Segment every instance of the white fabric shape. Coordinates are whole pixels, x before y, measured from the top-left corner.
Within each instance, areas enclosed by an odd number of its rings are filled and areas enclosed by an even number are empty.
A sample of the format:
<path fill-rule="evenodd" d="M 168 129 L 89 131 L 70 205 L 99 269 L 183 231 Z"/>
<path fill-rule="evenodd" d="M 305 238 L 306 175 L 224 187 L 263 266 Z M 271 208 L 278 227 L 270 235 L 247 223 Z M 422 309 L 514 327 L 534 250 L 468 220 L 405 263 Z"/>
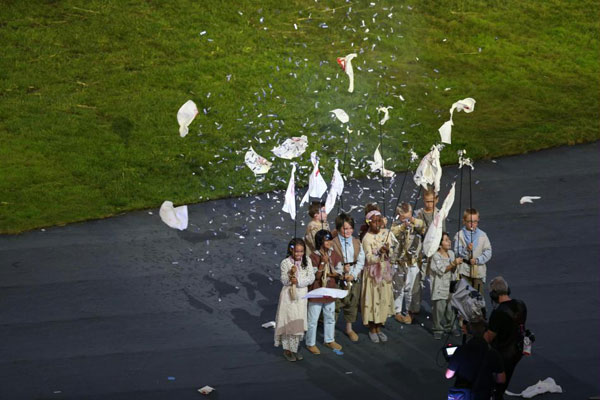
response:
<path fill-rule="evenodd" d="M 390 106 L 385 107 L 381 106 L 377 108 L 378 113 L 382 112 L 384 115 L 382 119 L 379 122 L 380 125 L 383 125 L 390 119 L 389 114 L 389 109 L 394 109 L 392 108 L 394 107 Z"/>
<path fill-rule="evenodd" d="M 268 321 L 270 322 L 264 323 L 261 326 L 266 329 L 271 328 L 275 328 L 276 324 L 275 321 Z"/>
<path fill-rule="evenodd" d="M 440 134 L 442 144 L 443 143 L 451 144 L 451 133 L 453 124 L 453 120 L 447 120 L 438 130 Z"/>
<path fill-rule="evenodd" d="M 286 139 L 283 144 L 279 146 L 272 149 L 272 151 L 277 157 L 287 159 L 292 159 L 301 155 L 304 153 L 308 145 L 308 140 L 306 135 L 299 137 L 294 137 Z"/>
<path fill-rule="evenodd" d="M 263 174 L 267 173 L 272 165 L 272 163 L 267 160 L 263 157 L 257 154 L 252 147 L 248 150 L 245 155 L 245 163 L 252 171 L 256 175 Z"/>
<path fill-rule="evenodd" d="M 318 159 L 316 155 L 317 151 L 311 152 L 311 161 L 314 167 L 309 178 L 309 186 L 307 191 L 300 204 L 300 206 L 309 201 L 310 197 L 317 198 L 321 198 L 322 196 L 327 190 L 327 186 L 320 172 L 319 167 L 319 163 Z"/>
<path fill-rule="evenodd" d="M 380 152 L 379 149 L 379 144 L 374 154 L 374 161 L 367 160 L 367 162 L 370 166 L 371 170 L 371 172 L 383 171 L 383 176 L 386 177 L 390 178 L 394 176 L 396 174 L 392 171 L 384 169 L 384 161 Z"/>
<path fill-rule="evenodd" d="M 176 229 L 183 230 L 187 229 L 188 223 L 188 210 L 187 205 L 181 206 L 174 208 L 172 201 L 164 201 L 160 208 L 159 214 L 162 221 L 170 227 Z"/>
<path fill-rule="evenodd" d="M 178 111 L 177 116 L 178 123 L 180 127 L 179 132 L 181 137 L 184 137 L 188 134 L 189 130 L 188 128 L 198 113 L 197 105 L 191 100 L 189 100 L 182 105 Z"/>
<path fill-rule="evenodd" d="M 435 212 L 432 223 L 429 227 L 423 242 L 423 251 L 426 256 L 429 257 L 433 256 L 438 249 L 442 238 L 443 222 L 447 217 L 454 202 L 455 196 L 455 183 L 453 183 L 451 188 L 443 203 L 439 212 Z"/>
<path fill-rule="evenodd" d="M 453 123 L 453 113 L 455 110 L 459 112 L 463 111 L 466 113 L 470 113 L 474 111 L 476 101 L 472 98 L 466 98 L 453 103 L 453 104 L 449 111 L 450 113 L 450 119 L 443 124 L 438 130 L 440 134 L 442 143 L 451 144 L 451 134 Z"/>
<path fill-rule="evenodd" d="M 296 216 L 296 209 L 295 186 L 295 177 L 296 165 L 292 165 L 292 169 L 288 185 L 285 196 L 284 204 L 281 210 L 289 214 L 292 220 L 295 220 Z"/>
<path fill-rule="evenodd" d="M 207 385 L 197 390 L 202 394 L 207 395 L 211 393 L 211 392 L 215 390 L 215 389 Z"/>
<path fill-rule="evenodd" d="M 437 193 L 439 192 L 442 173 L 442 168 L 440 162 L 440 153 L 438 147 L 434 145 L 429 153 L 424 156 L 416 170 L 413 179 L 416 185 L 421 186 L 425 189 L 427 189 L 427 185 L 434 185 L 435 191 Z"/>
<path fill-rule="evenodd" d="M 305 296 L 301 297 L 304 299 L 313 298 L 322 298 L 326 297 L 337 298 L 343 298 L 347 296 L 349 290 L 336 289 L 332 288 L 321 287 L 308 292 Z"/>
<path fill-rule="evenodd" d="M 337 199 L 342 195 L 344 187 L 344 181 L 342 176 L 338 168 L 338 161 L 336 158 L 335 164 L 334 171 L 325 205 L 326 212 L 328 215 L 333 208 Z"/>
<path fill-rule="evenodd" d="M 531 203 L 533 203 L 533 200 L 537 200 L 542 198 L 539 196 L 523 196 L 520 200 L 520 204 Z"/>
<path fill-rule="evenodd" d="M 535 384 L 526 388 L 523 392 L 519 393 L 514 393 L 507 391 L 504 393 L 510 396 L 519 396 L 525 398 L 531 398 L 539 394 L 548 393 L 562 393 L 562 389 L 561 386 L 557 385 L 553 378 L 549 377 L 542 381 L 539 381 Z"/>
<path fill-rule="evenodd" d="M 465 153 L 466 155 L 466 150 L 464 149 L 458 151 L 459 159 L 459 169 L 463 168 L 465 165 L 470 167 L 473 171 L 474 169 L 473 161 L 469 158 L 464 157 Z"/>
<path fill-rule="evenodd" d="M 347 113 L 342 109 L 333 109 L 335 110 L 331 110 L 330 113 L 333 113 L 336 117 L 341 123 L 346 123 L 349 121 L 349 117 Z"/>
<path fill-rule="evenodd" d="M 354 79 L 353 68 L 351 62 L 353 58 L 357 57 L 357 53 L 352 53 L 344 57 L 338 57 L 337 60 L 338 63 L 344 71 L 345 71 L 349 78 L 349 85 L 348 92 L 352 93 L 354 90 Z"/>

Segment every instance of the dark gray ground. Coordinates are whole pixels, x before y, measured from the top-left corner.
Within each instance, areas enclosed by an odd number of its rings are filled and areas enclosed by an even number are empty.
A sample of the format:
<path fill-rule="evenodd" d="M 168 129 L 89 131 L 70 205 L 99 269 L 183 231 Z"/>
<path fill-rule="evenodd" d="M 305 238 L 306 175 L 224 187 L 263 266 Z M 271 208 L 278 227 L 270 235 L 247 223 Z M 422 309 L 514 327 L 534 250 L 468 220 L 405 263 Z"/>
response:
<path fill-rule="evenodd" d="M 365 329 L 359 326 L 360 343 L 352 343 L 338 330 L 335 337 L 344 347 L 343 357 L 326 350 L 318 357 L 305 353 L 305 361 L 289 364 L 273 346 L 273 329 L 263 329 L 260 324 L 274 319 L 279 290 L 278 269 L 293 227 L 286 214 L 279 213 L 283 192 L 247 198 L 224 200 L 189 206 L 191 227 L 183 233 L 169 228 L 160 221 L 157 210 L 136 212 L 113 218 L 32 232 L 17 236 L 0 236 L 0 399 L 202 399 L 196 389 L 209 384 L 217 389 L 209 398 L 235 399 L 248 398 L 312 398 L 443 399 L 449 384 L 435 358 L 441 343 L 431 337 L 426 316 L 412 326 L 404 327 L 390 319 L 387 326 L 390 342 L 378 345 L 368 342 Z M 599 231 L 598 218 L 599 182 L 598 143 L 478 163 L 473 174 L 473 206 L 482 210 L 481 227 L 490 237 L 495 252 L 488 268 L 488 278 L 500 274 L 508 279 L 515 297 L 525 300 L 529 308 L 528 327 L 537 334 L 532 356 L 520 362 L 509 390 L 518 392 L 541 379 L 552 376 L 566 393 L 559 395 L 545 395 L 538 398 L 582 399 L 599 394 Z M 347 184 L 346 203 L 360 205 L 379 196 L 379 181 L 355 181 Z M 451 166 L 444 168 L 442 199 L 458 170 Z M 519 205 L 521 195 L 538 195 L 543 197 L 533 204 Z M 458 198 L 450 215 L 449 230 L 455 232 Z M 404 193 L 409 197 L 414 187 L 411 181 Z M 358 221 L 363 206 L 353 212 Z M 357 198 L 358 187 L 368 188 Z"/>

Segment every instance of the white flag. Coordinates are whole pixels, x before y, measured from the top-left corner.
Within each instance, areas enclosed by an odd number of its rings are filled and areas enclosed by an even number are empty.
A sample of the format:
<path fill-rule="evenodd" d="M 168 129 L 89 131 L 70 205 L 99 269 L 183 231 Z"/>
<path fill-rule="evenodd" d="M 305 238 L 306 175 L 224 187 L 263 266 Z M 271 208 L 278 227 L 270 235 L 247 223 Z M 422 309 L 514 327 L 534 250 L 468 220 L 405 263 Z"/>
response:
<path fill-rule="evenodd" d="M 300 204 L 300 206 L 309 201 L 310 197 L 316 198 L 320 199 L 327 189 L 327 186 L 320 172 L 319 167 L 319 163 L 318 159 L 316 155 L 317 151 L 311 152 L 311 161 L 314 167 L 309 178 L 309 186 L 307 191 Z"/>
<path fill-rule="evenodd" d="M 390 178 L 394 176 L 396 174 L 392 171 L 384 169 L 384 161 L 379 150 L 379 144 L 374 154 L 374 161 L 367 160 L 367 162 L 370 166 L 371 170 L 371 172 L 383 171 L 383 176 L 386 177 Z"/>
<path fill-rule="evenodd" d="M 434 212 L 433 220 L 427 231 L 426 235 L 423 241 L 423 253 L 428 257 L 433 256 L 438 249 L 442 238 L 443 222 L 447 217 L 454 202 L 455 196 L 455 183 L 453 183 L 451 188 L 443 203 L 443 204 L 439 212 Z"/>
<path fill-rule="evenodd" d="M 194 119 L 198 113 L 197 106 L 192 100 L 188 100 L 184 105 L 182 105 L 178 111 L 177 115 L 177 119 L 180 126 L 179 131 L 181 137 L 185 137 L 189 131 L 188 127 Z"/>
<path fill-rule="evenodd" d="M 451 144 L 451 134 L 453 123 L 453 114 L 454 110 L 459 111 L 463 111 L 466 113 L 470 113 L 474 111 L 476 101 L 472 98 L 465 98 L 454 103 L 450 109 L 450 119 L 443 124 L 438 130 L 440 134 L 442 143 Z"/>
<path fill-rule="evenodd" d="M 389 109 L 393 109 L 393 107 L 391 106 L 384 107 L 382 106 L 377 108 L 378 113 L 381 112 L 385 113 L 383 117 L 378 124 L 383 125 L 390 119 L 389 114 Z"/>
<path fill-rule="evenodd" d="M 439 192 L 442 173 L 442 168 L 440 162 L 440 155 L 438 147 L 434 145 L 429 153 L 424 156 L 416 170 L 414 176 L 414 181 L 417 186 L 423 186 L 423 188 L 427 189 L 427 185 L 434 185 L 435 191 L 437 193 Z"/>
<path fill-rule="evenodd" d="M 345 71 L 349 78 L 349 85 L 348 92 L 352 93 L 354 90 L 354 79 L 353 68 L 351 62 L 353 58 L 357 57 L 357 53 L 352 53 L 344 57 L 338 57 L 337 60 L 338 63 L 344 71 Z"/>
<path fill-rule="evenodd" d="M 328 195 L 326 200 L 325 207 L 327 215 L 332 210 L 335 204 L 337 198 L 338 198 L 342 195 L 344 187 L 344 181 L 342 176 L 338 168 L 338 161 L 336 158 L 335 164 L 334 171 Z"/>
<path fill-rule="evenodd" d="M 188 210 L 186 205 L 174 208 L 172 201 L 164 201 L 160 208 L 159 214 L 162 221 L 170 227 L 176 229 L 183 230 L 187 229 L 188 223 Z"/>
<path fill-rule="evenodd" d="M 284 204 L 282 210 L 283 211 L 290 214 L 292 220 L 295 220 L 296 216 L 296 209 L 295 186 L 295 174 L 296 168 L 295 164 L 292 165 L 292 169 L 290 178 L 286 192 Z"/>

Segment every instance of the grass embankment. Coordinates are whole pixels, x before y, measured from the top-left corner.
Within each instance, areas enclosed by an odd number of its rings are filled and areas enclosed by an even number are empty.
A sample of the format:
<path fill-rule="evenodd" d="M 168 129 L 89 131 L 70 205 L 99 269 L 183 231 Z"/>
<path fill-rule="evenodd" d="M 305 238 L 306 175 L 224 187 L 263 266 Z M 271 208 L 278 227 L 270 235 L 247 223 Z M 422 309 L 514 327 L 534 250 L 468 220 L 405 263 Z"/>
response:
<path fill-rule="evenodd" d="M 584 0 L 565 2 L 482 1 L 352 2 L 315 1 L 211 2 L 132 2 L 104 1 L 39 1 L 35 7 L 24 1 L 4 2 L 0 14 L 0 36 L 3 52 L 0 62 L 0 232 L 13 233 L 44 226 L 106 216 L 128 210 L 158 206 L 165 198 L 180 204 L 284 187 L 289 173 L 289 161 L 277 159 L 268 175 L 258 181 L 243 163 L 244 152 L 251 144 L 259 154 L 272 159 L 271 148 L 290 136 L 309 135 L 309 149 L 298 162 L 306 166 L 298 180 L 305 183 L 310 151 L 318 149 L 326 180 L 330 178 L 334 158 L 341 158 L 343 131 L 327 111 L 343 107 L 351 116 L 354 177 L 364 175 L 366 157 L 371 158 L 378 141 L 376 105 L 393 105 L 391 120 L 384 127 L 384 156 L 390 159 L 386 167 L 400 171 L 408 159 L 400 142 L 405 141 L 422 156 L 438 138 L 437 128 L 446 120 L 452 102 L 469 96 L 478 100 L 474 114 L 455 113 L 453 143 L 442 152 L 442 162 L 456 162 L 456 149 L 466 148 L 470 157 L 487 158 L 594 140 L 599 138 L 598 1 Z M 179 138 L 176 111 L 189 98 L 201 109 L 186 138 Z M 355 93 L 347 93 L 347 79 L 335 59 L 355 51 Z"/>

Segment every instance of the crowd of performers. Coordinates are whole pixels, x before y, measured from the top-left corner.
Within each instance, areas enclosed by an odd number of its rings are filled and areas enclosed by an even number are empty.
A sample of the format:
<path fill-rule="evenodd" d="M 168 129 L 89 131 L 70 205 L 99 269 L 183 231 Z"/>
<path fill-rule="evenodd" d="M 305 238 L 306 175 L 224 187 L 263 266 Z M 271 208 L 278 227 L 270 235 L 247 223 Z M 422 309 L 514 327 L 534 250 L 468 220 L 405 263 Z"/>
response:
<path fill-rule="evenodd" d="M 437 251 L 431 258 L 424 257 L 421 244 L 437 211 L 438 194 L 432 188 L 425 191 L 423 197 L 424 207 L 414 211 L 409 203 L 402 203 L 397 207 L 390 229 L 386 228 L 387 222 L 376 204 L 366 204 L 365 209 L 365 222 L 355 238 L 355 222 L 350 215 L 342 213 L 335 218 L 335 230 L 331 231 L 323 203 L 314 203 L 309 206 L 310 219 L 304 238 L 294 238 L 289 242 L 287 256 L 281 263 L 281 280 L 283 285 L 278 304 L 275 331 L 275 346 L 282 345 L 285 358 L 290 361 L 303 360 L 299 345 L 304 337 L 307 350 L 313 354 L 321 354 L 316 342 L 317 329 L 321 313 L 324 332 L 324 346 L 337 352 L 343 347 L 335 341 L 335 324 L 341 313 L 345 322 L 344 332 L 352 342 L 357 342 L 359 337 L 353 328 L 360 314 L 363 325 L 369 328 L 368 338 L 375 343 L 387 342 L 388 338 L 383 329 L 389 317 L 393 317 L 400 323 L 409 325 L 420 312 L 423 290 L 428 281 L 430 286 L 434 339 L 442 339 L 444 334 L 460 336 L 461 332 L 457 319 L 450 305 L 450 283 L 463 278 L 483 295 L 486 278 L 486 263 L 492 258 L 492 249 L 488 235 L 478 227 L 480 215 L 477 210 L 468 207 L 463 214 L 463 226 L 451 240 L 444 223 L 442 238 Z M 348 294 L 341 300 L 329 297 L 303 299 L 307 292 L 322 287 L 348 290 Z"/>

